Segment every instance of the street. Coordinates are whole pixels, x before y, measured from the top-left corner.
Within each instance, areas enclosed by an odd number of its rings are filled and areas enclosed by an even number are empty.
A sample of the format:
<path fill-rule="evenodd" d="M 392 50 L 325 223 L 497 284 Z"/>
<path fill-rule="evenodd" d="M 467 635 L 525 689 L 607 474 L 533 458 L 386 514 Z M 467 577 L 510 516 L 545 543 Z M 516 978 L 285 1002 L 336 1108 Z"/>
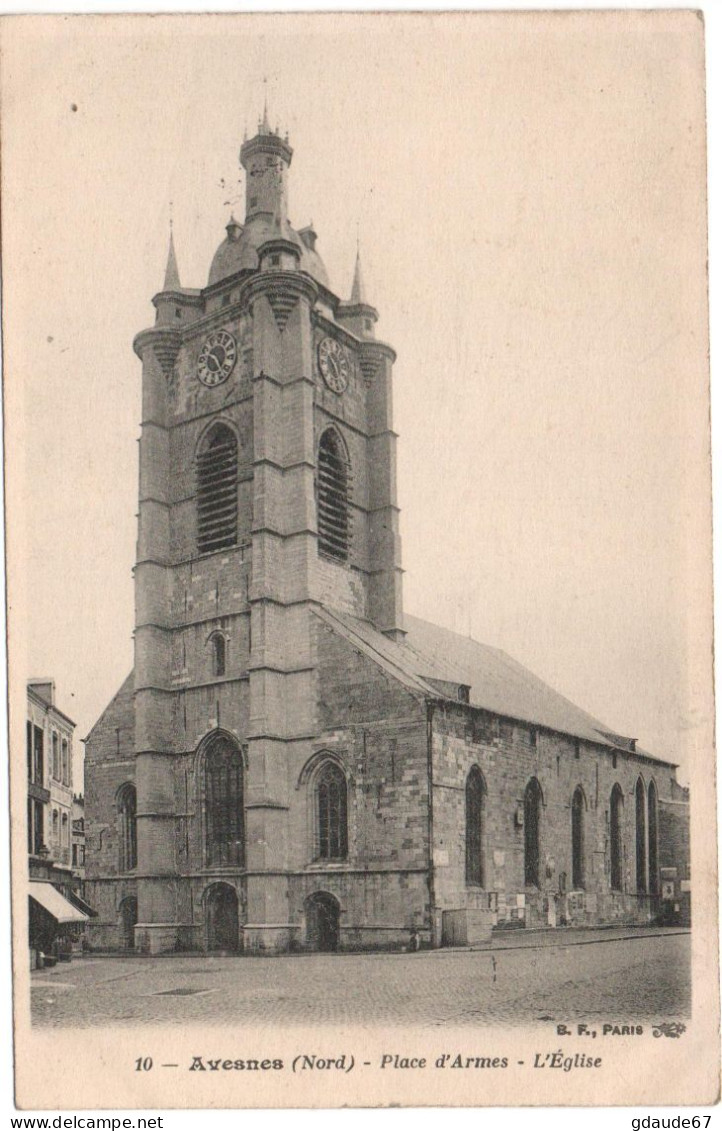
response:
<path fill-rule="evenodd" d="M 91 955 L 31 975 L 32 1017 L 35 1025 L 79 1027 L 102 1026 L 250 1024 L 258 1026 L 327 1025 L 415 1025 L 425 1027 L 504 1025 L 582 1019 L 639 1022 L 685 1018 L 690 1014 L 690 936 L 687 931 L 637 931 L 630 937 L 629 932 L 581 932 L 577 939 L 520 937 L 495 941 L 489 949 L 424 951 L 412 954 L 315 954 L 269 958 L 206 956 L 134 957 L 122 958 Z"/>

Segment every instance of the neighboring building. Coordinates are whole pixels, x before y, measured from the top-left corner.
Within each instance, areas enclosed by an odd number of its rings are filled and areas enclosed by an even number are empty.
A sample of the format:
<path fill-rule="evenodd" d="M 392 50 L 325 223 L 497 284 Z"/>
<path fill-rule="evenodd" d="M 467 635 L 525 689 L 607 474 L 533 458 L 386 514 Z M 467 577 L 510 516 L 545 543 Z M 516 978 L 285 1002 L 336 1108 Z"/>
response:
<path fill-rule="evenodd" d="M 181 287 L 172 239 L 164 288 L 154 299 L 157 323 L 134 340 L 143 368 L 134 669 L 90 733 L 86 750 L 86 897 L 99 913 L 89 928 L 92 945 L 159 951 L 194 948 L 255 952 L 406 945 L 413 936 L 433 945 L 479 939 L 495 924 L 646 923 L 660 910 L 661 800 L 669 797 L 675 769 L 586 714 L 501 652 L 404 614 L 392 404 L 393 349 L 375 338 L 376 311 L 365 296 L 358 258 L 349 301 L 332 293 L 311 226 L 295 232 L 287 220 L 286 181 L 293 150 L 265 121 L 240 151 L 247 178 L 245 223 L 230 219 L 204 289 Z"/>
<path fill-rule="evenodd" d="M 71 842 L 73 787 L 73 738 L 75 723 L 55 705 L 55 685 L 52 679 L 28 680 L 26 737 L 28 782 L 28 846 L 31 876 L 40 868 L 44 874 L 52 868 L 53 880 L 60 887 L 72 888 Z"/>
<path fill-rule="evenodd" d="M 662 916 L 667 921 L 687 925 L 691 923 L 691 862 L 690 839 L 690 800 L 688 787 L 681 787 L 672 776 L 668 796 L 660 801 L 660 853 Z"/>
<path fill-rule="evenodd" d="M 85 875 L 85 832 L 84 809 L 84 799 L 83 794 L 73 795 L 72 810 L 72 871 L 83 880 Z"/>
<path fill-rule="evenodd" d="M 34 679 L 27 682 L 26 744 L 28 789 L 27 814 L 29 890 L 29 929 L 31 950 L 47 952 L 62 938 L 77 940 L 87 917 L 84 903 L 79 897 L 80 875 L 72 866 L 73 790 L 73 738 L 75 723 L 55 704 L 55 687 L 53 679 Z"/>

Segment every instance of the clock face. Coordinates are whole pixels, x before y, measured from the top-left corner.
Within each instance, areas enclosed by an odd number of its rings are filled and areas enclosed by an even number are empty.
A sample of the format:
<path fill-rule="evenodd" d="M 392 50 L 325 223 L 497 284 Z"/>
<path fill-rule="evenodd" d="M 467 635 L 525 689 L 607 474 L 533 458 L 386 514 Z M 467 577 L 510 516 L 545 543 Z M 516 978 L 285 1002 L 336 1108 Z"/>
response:
<path fill-rule="evenodd" d="M 327 336 L 320 343 L 318 349 L 318 361 L 320 371 L 328 387 L 337 394 L 344 392 L 348 385 L 350 366 L 347 351 L 338 341 Z"/>
<path fill-rule="evenodd" d="M 210 335 L 204 344 L 199 355 L 197 365 L 197 375 L 199 380 L 208 387 L 213 387 L 221 384 L 226 381 L 234 367 L 237 355 L 237 348 L 235 339 L 232 334 L 224 330 L 219 330 Z"/>

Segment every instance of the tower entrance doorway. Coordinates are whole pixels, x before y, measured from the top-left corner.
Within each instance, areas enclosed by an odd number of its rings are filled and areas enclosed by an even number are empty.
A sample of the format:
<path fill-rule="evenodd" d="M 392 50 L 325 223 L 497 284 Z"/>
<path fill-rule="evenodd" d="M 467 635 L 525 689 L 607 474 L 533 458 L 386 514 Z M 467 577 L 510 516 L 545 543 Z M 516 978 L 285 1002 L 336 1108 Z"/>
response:
<path fill-rule="evenodd" d="M 307 944 L 311 949 L 321 952 L 334 952 L 338 950 L 340 930 L 339 931 L 340 909 L 338 901 L 329 893 L 319 892 L 309 897 L 306 902 Z"/>
<path fill-rule="evenodd" d="M 120 909 L 121 945 L 124 950 L 135 950 L 135 928 L 138 918 L 137 899 L 134 897 L 127 897 L 121 902 Z"/>
<path fill-rule="evenodd" d="M 240 951 L 239 930 L 238 897 L 235 889 L 228 884 L 220 883 L 211 886 L 206 895 L 206 930 L 207 946 L 209 951 L 217 951 L 236 952 Z"/>

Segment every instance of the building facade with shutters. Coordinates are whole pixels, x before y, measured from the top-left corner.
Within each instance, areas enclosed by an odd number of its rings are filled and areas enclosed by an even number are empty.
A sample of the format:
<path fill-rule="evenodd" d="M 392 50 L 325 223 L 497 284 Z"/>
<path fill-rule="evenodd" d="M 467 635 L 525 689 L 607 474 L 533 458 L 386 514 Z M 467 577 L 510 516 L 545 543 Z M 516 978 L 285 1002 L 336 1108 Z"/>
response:
<path fill-rule="evenodd" d="M 61 711 L 55 702 L 55 685 L 52 679 L 28 680 L 27 690 L 26 746 L 27 750 L 28 804 L 27 818 L 28 846 L 31 876 L 52 867 L 68 886 L 72 886 L 73 753 L 73 738 L 75 723 Z"/>
<path fill-rule="evenodd" d="M 393 349 L 376 337 L 377 313 L 365 295 L 358 259 L 349 300 L 332 292 L 311 226 L 294 231 L 287 218 L 287 182 L 293 149 L 265 120 L 239 154 L 247 179 L 244 223 L 231 217 L 202 289 L 181 286 L 172 240 L 163 290 L 154 297 L 155 324 L 134 339 L 143 374 L 134 669 L 93 729 L 86 745 L 86 897 L 99 915 L 89 926 L 91 945 L 157 952 L 188 949 L 256 952 L 402 946 L 414 936 L 431 945 L 482 938 L 494 924 L 645 922 L 656 916 L 659 892 L 659 802 L 671 791 L 675 767 L 643 752 L 563 698 L 501 652 L 403 614 L 392 396 Z"/>

